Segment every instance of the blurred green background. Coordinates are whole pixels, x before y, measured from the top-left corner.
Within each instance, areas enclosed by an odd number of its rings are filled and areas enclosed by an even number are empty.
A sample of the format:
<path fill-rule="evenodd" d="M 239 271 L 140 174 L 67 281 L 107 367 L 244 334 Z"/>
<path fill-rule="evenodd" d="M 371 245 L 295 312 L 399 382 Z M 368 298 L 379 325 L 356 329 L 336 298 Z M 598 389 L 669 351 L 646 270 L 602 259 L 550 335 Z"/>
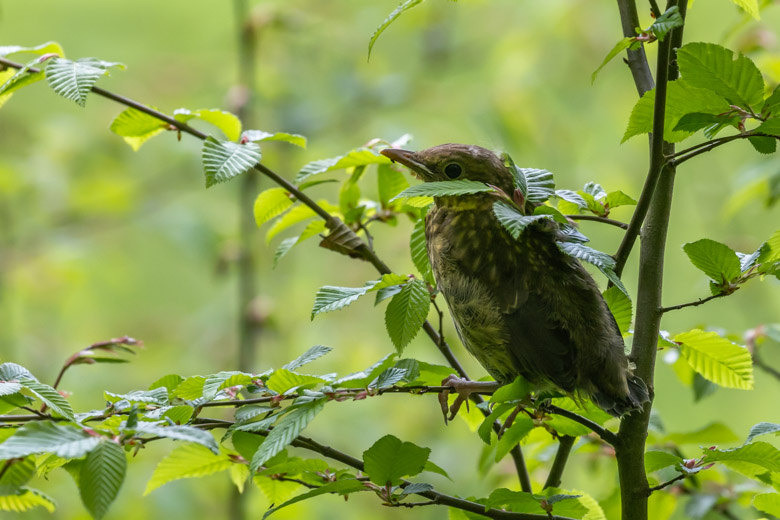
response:
<path fill-rule="evenodd" d="M 102 390 L 121 392 L 144 388 L 164 373 L 205 374 L 236 368 L 238 315 L 235 257 L 239 220 L 238 181 L 205 190 L 198 141 L 164 133 L 135 153 L 107 128 L 122 107 L 93 95 L 84 109 L 57 96 L 41 83 L 15 94 L 0 112 L 0 361 L 16 361 L 50 384 L 67 355 L 93 342 L 125 334 L 144 340 L 147 348 L 129 365 L 76 366 L 62 382 L 77 411 L 103 407 Z M 405 14 L 378 39 L 370 62 L 366 62 L 368 37 L 397 4 L 396 0 L 282 0 L 254 2 L 253 13 L 260 26 L 253 128 L 305 134 L 310 144 L 304 152 L 283 143 L 264 143 L 264 163 L 290 179 L 308 161 L 339 155 L 376 137 L 392 140 L 409 131 L 415 150 L 446 142 L 472 143 L 511 153 L 519 165 L 553 170 L 559 188 L 578 189 L 589 180 L 637 197 L 646 171 L 646 140 L 640 137 L 619 144 L 636 94 L 628 69 L 615 59 L 591 87 L 590 74 L 621 35 L 614 1 L 431 0 Z M 227 108 L 227 94 L 237 79 L 237 30 L 232 3 L 195 0 L 188 2 L 20 2 L 0 1 L 0 45 L 35 45 L 51 39 L 62 43 L 69 58 L 92 56 L 128 65 L 99 84 L 170 113 L 174 108 Z M 308 320 L 315 292 L 322 285 L 358 286 L 377 277 L 371 266 L 317 248 L 315 239 L 297 247 L 272 271 L 273 250 L 259 229 L 253 239 L 259 280 L 258 308 L 267 319 L 259 342 L 256 372 L 281 365 L 319 342 L 335 350 L 312 367 L 321 373 L 358 371 L 393 350 L 384 330 L 383 311 L 363 300 L 342 311 Z M 707 279 L 686 260 L 680 245 L 705 237 L 725 242 L 737 250 L 751 252 L 778 227 L 780 210 L 748 195 L 780 167 L 777 156 L 760 157 L 747 142 L 738 142 L 688 162 L 679 173 L 666 257 L 665 305 L 681 303 L 708 295 Z M 433 474 L 426 478 L 444 492 L 479 497 L 498 485 L 516 486 L 509 458 L 483 476 L 476 471 L 482 444 L 462 420 L 444 427 L 434 397 L 391 396 L 330 405 L 306 431 L 309 436 L 358 456 L 385 432 L 433 449 L 432 460 L 449 471 L 454 483 Z M 690 431 L 716 420 L 724 421 L 743 439 L 752 424 L 778 418 L 780 383 L 757 369 L 755 392 L 720 389 L 697 404 L 667 363 L 659 362 L 656 407 L 670 431 Z M 175 482 L 140 498 L 154 466 L 173 446 L 154 442 L 138 455 L 109 518 L 224 518 L 231 485 L 226 475 Z M 728 0 L 701 0 L 690 10 L 685 41 L 712 41 L 751 53 L 773 86 L 780 80 L 780 51 L 773 28 L 780 27 L 780 4 L 765 8 L 761 22 L 747 20 Z M 729 298 L 667 315 L 662 328 L 676 333 L 696 326 L 715 327 L 738 335 L 761 324 L 780 321 L 778 280 L 754 281 Z M 280 511 L 278 519 L 447 518 L 446 508 L 386 509 L 370 496 L 352 496 L 348 502 L 329 496 Z M 585 490 L 600 500 L 609 496 L 617 483 L 614 462 L 582 452 L 574 456 L 564 475 L 564 487 Z M 33 511 L 28 518 L 87 519 L 68 474 L 59 470 L 37 485 L 59 502 L 55 514 Z M 402 220 L 397 227 L 373 227 L 379 255 L 398 273 L 414 271 L 407 249 L 411 224 Z M 598 250 L 615 251 L 620 230 L 585 222 L 581 227 Z M 408 356 L 443 364 L 444 360 L 422 334 L 406 350 Z M 460 347 L 448 318 L 444 331 L 474 378 L 485 373 Z M 251 489 L 250 510 L 254 519 L 269 505 L 259 489 Z M 551 452 L 533 455 L 542 465 L 533 477 L 544 480 Z M 636 288 L 636 254 L 625 273 L 626 287 Z M 326 183 L 315 194 L 335 200 L 337 189 Z M 780 352 L 764 349 L 768 363 L 780 367 Z M 643 27 L 651 23 L 648 6 L 639 2 Z M 614 218 L 629 220 L 631 207 L 614 210 Z M 374 180 L 367 175 L 362 184 L 371 194 Z"/>

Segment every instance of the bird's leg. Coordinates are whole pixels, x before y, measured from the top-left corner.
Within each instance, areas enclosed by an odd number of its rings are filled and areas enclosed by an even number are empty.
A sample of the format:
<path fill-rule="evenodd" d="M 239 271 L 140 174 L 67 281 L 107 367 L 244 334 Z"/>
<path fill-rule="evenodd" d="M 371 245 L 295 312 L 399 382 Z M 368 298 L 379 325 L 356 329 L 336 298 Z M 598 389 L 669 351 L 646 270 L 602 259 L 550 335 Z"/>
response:
<path fill-rule="evenodd" d="M 502 385 L 497 382 L 491 382 L 471 381 L 465 378 L 461 378 L 453 374 L 444 379 L 441 384 L 452 388 L 458 394 L 452 405 L 448 407 L 448 398 L 450 391 L 446 390 L 440 393 L 438 397 L 442 412 L 446 423 L 454 418 L 457 413 L 464 402 L 466 402 L 468 411 L 468 398 L 473 393 L 488 391 L 494 391 Z"/>

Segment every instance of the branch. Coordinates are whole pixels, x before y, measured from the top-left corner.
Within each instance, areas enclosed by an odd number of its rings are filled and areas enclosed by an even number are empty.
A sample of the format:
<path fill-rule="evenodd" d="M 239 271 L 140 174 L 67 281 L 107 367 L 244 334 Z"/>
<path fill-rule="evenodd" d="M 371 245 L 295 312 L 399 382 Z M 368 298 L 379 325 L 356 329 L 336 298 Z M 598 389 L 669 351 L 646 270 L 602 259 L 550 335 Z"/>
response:
<path fill-rule="evenodd" d="M 647 60 L 645 53 L 644 46 L 636 50 L 627 50 L 627 62 L 631 72 L 638 93 L 640 97 L 646 92 L 650 90 L 654 87 L 654 81 Z M 636 37 L 636 28 L 640 26 L 635 0 L 618 0 L 618 7 L 620 14 L 623 37 Z"/>
<path fill-rule="evenodd" d="M 697 306 L 701 305 L 709 301 L 729 295 L 730 293 L 721 293 L 704 298 L 701 298 L 696 301 L 678 305 L 667 307 L 661 307 L 659 312 L 663 313 L 688 307 Z"/>
<path fill-rule="evenodd" d="M 609 430 L 599 425 L 593 421 L 576 413 L 559 407 L 554 405 L 545 405 L 544 411 L 565 417 L 582 425 L 588 428 L 599 436 L 604 441 L 614 446 L 618 443 L 618 438 L 616 434 Z"/>
<path fill-rule="evenodd" d="M 565 435 L 560 437 L 559 442 L 559 446 L 551 469 L 547 479 L 544 485 L 545 489 L 549 487 L 559 487 L 562 479 L 562 474 L 564 470 L 576 438 L 572 436 Z"/>
<path fill-rule="evenodd" d="M 756 134 L 740 134 L 717 139 L 704 143 L 695 146 L 677 153 L 671 156 L 672 157 L 668 162 L 674 167 L 678 166 L 688 160 L 699 155 L 710 151 L 729 142 L 740 139 L 744 139 L 752 137 L 771 137 L 780 140 L 780 137 L 767 134 L 760 133 Z"/>
<path fill-rule="evenodd" d="M 649 493 L 663 489 L 681 480 L 685 479 L 689 475 L 681 474 L 668 481 L 658 485 L 649 488 Z"/>
<path fill-rule="evenodd" d="M 56 418 L 49 415 L 37 414 L 35 415 L 0 415 L 0 423 L 15 423 L 37 421 L 51 420 L 53 421 L 64 420 L 64 418 Z"/>
<path fill-rule="evenodd" d="M 760 368 L 780 381 L 780 371 L 769 365 L 760 357 L 756 349 L 754 349 L 752 353 L 754 367 L 755 366 Z"/>
<path fill-rule="evenodd" d="M 564 215 L 568 218 L 572 220 L 581 220 L 594 221 L 618 227 L 622 229 L 628 229 L 628 224 L 615 220 L 606 217 L 602 217 L 594 215 Z"/>

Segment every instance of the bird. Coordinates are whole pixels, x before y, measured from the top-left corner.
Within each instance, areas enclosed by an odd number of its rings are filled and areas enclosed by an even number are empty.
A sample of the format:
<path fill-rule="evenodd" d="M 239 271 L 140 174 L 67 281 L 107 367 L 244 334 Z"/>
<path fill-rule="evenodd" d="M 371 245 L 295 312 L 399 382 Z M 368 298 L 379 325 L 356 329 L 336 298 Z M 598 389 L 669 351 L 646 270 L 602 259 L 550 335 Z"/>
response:
<path fill-rule="evenodd" d="M 501 225 L 493 211 L 497 193 L 514 194 L 515 186 L 509 165 L 495 153 L 479 146 L 448 143 L 416 152 L 395 148 L 384 148 L 380 153 L 409 169 L 424 182 L 459 180 L 477 181 L 493 187 L 496 191 L 453 196 L 437 196 L 425 217 L 425 231 L 428 255 L 438 290 L 443 294 L 462 343 L 499 385 L 511 383 L 521 375 L 539 390 L 560 392 L 576 398 L 588 397 L 600 408 L 617 418 L 640 408 L 649 400 L 647 386 L 634 372 L 626 354 L 621 332 L 595 281 L 576 259 L 564 253 L 556 243 L 563 238 L 560 226 L 551 219 L 538 219 L 516 239 Z M 461 403 L 470 392 L 478 391 L 485 382 L 469 381 L 452 375 L 443 382 L 457 390 Z M 521 199 L 519 209 L 532 213 L 535 204 Z M 446 397 L 442 407 L 447 420 Z"/>

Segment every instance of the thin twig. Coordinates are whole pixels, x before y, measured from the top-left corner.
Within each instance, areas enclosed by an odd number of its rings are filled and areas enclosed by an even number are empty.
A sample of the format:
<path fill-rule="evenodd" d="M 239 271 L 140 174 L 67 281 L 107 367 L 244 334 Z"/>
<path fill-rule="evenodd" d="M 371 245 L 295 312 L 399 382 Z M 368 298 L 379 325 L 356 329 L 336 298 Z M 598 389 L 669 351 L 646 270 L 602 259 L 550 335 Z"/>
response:
<path fill-rule="evenodd" d="M 562 474 L 564 470 L 576 438 L 568 435 L 559 436 L 559 446 L 549 474 L 544 485 L 545 489 L 549 487 L 559 487 L 562 479 Z"/>
<path fill-rule="evenodd" d="M 754 366 L 760 368 L 780 381 L 780 371 L 769 365 L 768 365 L 758 353 L 755 348 L 752 353 L 753 361 Z"/>
<path fill-rule="evenodd" d="M 656 18 L 661 17 L 662 13 L 656 1 L 657 0 L 649 0 L 652 12 L 655 17 Z"/>
<path fill-rule="evenodd" d="M 729 142 L 739 139 L 743 139 L 753 137 L 771 137 L 780 140 L 780 137 L 766 134 L 741 134 L 739 135 L 726 137 L 719 140 L 715 140 L 698 147 L 694 150 L 686 154 L 682 152 L 675 154 L 669 162 L 672 165 L 676 167 L 690 159 L 699 155 L 710 151 Z"/>
<path fill-rule="evenodd" d="M 663 489 L 681 480 L 685 479 L 689 475 L 681 474 L 668 481 L 658 485 L 649 488 L 649 493 Z"/>
<path fill-rule="evenodd" d="M 564 215 L 568 218 L 573 220 L 577 220 L 594 221 L 602 223 L 611 225 L 625 230 L 628 229 L 628 224 L 612 219 L 606 217 L 602 217 L 594 215 Z"/>
<path fill-rule="evenodd" d="M 588 428 L 599 436 L 604 441 L 614 446 L 618 441 L 617 435 L 611 431 L 584 417 L 578 414 L 554 405 L 544 405 L 544 411 L 565 417 L 578 423 Z"/>
<path fill-rule="evenodd" d="M 438 505 L 439 503 L 438 499 L 435 499 L 424 502 L 399 502 L 391 504 L 385 504 L 391 507 L 403 507 L 410 508 L 424 506 L 434 505 Z"/>
<path fill-rule="evenodd" d="M 728 295 L 732 293 L 722 293 L 714 295 L 705 298 L 701 298 L 696 301 L 667 307 L 661 307 L 660 312 L 665 313 L 670 311 L 682 309 L 688 307 L 698 306 L 703 304 L 714 299 L 720 298 Z"/>

